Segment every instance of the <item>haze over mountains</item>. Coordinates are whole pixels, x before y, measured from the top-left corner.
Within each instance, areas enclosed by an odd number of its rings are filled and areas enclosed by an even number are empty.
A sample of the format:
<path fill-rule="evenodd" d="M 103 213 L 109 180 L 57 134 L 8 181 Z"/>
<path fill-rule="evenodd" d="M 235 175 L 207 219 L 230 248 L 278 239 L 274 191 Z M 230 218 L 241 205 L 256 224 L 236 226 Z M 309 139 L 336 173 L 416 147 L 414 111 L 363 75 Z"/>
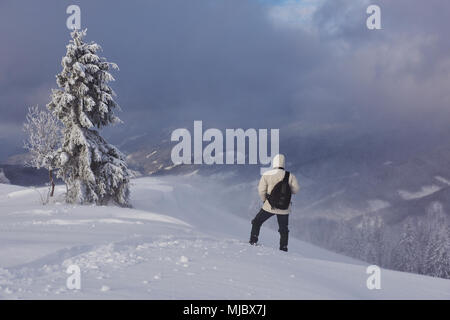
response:
<path fill-rule="evenodd" d="M 413 135 L 411 130 L 393 129 L 382 134 L 358 131 L 342 125 L 315 126 L 307 123 L 293 123 L 280 130 L 280 152 L 285 153 L 287 157 L 287 167 L 299 177 L 302 189 L 300 195 L 294 199 L 299 215 L 327 217 L 331 219 L 347 218 L 370 212 L 375 212 L 388 216 L 392 215 L 393 221 L 400 221 L 405 215 L 422 213 L 427 199 L 446 199 L 450 178 L 450 143 L 446 142 L 445 137 L 450 137 L 448 130 L 425 131 L 415 127 Z M 194 172 L 202 175 L 223 174 L 232 174 L 238 183 L 253 182 L 259 178 L 259 165 L 174 165 L 170 157 L 172 147 L 177 143 L 169 141 L 173 128 L 167 128 L 158 135 L 152 134 L 143 134 L 124 139 L 116 145 L 127 155 L 127 161 L 130 167 L 144 175 L 188 174 Z M 23 171 L 20 166 L 27 156 L 19 155 L 9 158 L 8 164 L 18 165 L 17 171 Z M 3 166 L 6 175 L 13 183 L 24 184 L 12 174 L 14 166 Z M 40 173 L 28 185 L 46 180 L 45 174 Z"/>

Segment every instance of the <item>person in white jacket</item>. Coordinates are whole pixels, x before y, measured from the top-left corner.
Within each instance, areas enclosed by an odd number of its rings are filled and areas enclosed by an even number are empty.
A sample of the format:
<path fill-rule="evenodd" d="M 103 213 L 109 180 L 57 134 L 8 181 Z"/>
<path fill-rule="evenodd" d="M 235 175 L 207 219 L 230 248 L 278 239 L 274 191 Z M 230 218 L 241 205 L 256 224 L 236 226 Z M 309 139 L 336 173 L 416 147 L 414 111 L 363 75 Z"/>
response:
<path fill-rule="evenodd" d="M 272 216 L 276 215 L 278 221 L 280 237 L 280 250 L 287 251 L 288 241 L 288 220 L 291 209 L 291 205 L 290 203 L 287 209 L 280 209 L 272 206 L 269 202 L 268 198 L 275 186 L 285 178 L 286 171 L 285 170 L 285 157 L 281 154 L 277 154 L 272 161 L 272 169 L 264 173 L 259 181 L 258 190 L 259 195 L 263 201 L 263 205 L 260 211 L 252 221 L 252 228 L 249 243 L 253 245 L 257 243 L 260 230 L 263 223 Z M 299 191 L 299 185 L 296 178 L 292 173 L 288 173 L 288 182 L 290 189 L 292 195 Z"/>

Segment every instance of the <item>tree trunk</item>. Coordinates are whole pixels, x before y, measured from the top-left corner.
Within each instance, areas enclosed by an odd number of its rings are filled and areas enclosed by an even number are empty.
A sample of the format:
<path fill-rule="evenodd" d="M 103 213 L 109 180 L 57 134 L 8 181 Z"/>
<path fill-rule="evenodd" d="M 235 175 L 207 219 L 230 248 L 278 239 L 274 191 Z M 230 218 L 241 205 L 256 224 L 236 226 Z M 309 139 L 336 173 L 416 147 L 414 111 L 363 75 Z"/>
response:
<path fill-rule="evenodd" d="M 53 178 L 52 170 L 50 168 L 49 173 L 49 177 L 51 185 L 51 188 L 50 197 L 53 197 L 54 193 L 55 185 Z"/>

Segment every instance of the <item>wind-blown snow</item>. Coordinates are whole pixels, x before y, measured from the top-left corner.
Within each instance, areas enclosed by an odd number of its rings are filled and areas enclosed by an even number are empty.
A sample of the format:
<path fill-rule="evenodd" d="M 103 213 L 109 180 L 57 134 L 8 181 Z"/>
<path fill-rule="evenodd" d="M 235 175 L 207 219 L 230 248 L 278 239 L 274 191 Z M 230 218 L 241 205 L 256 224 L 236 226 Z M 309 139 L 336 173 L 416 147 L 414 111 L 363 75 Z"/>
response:
<path fill-rule="evenodd" d="M 442 279 L 385 270 L 381 274 L 381 290 L 369 290 L 366 286 L 366 264 L 291 238 L 288 253 L 277 251 L 278 233 L 264 226 L 261 231 L 260 246 L 254 247 L 247 244 L 250 221 L 239 218 L 222 204 L 228 202 L 221 198 L 219 182 L 196 175 L 188 177 L 141 178 L 133 180 L 132 193 L 133 209 L 108 206 L 86 206 L 68 205 L 58 202 L 64 189 L 63 185 L 56 188 L 56 200 L 44 207 L 40 203 L 39 194 L 33 190 L 10 185 L 0 185 L 0 298 L 7 299 L 27 298 L 88 299 L 284 299 L 450 299 L 450 281 Z M 81 290 L 70 290 L 66 287 L 67 269 L 72 264 L 81 268 Z"/>
<path fill-rule="evenodd" d="M 142 222 L 136 221 L 138 222 L 133 222 L 124 220 L 114 219 L 85 219 L 73 220 L 51 219 L 53 220 L 43 221 L 32 221 L 32 224 L 39 225 L 76 225 L 89 224 L 93 225 L 96 223 L 117 224 L 142 224 Z"/>
<path fill-rule="evenodd" d="M 14 191 L 7 194 L 7 197 L 11 198 L 24 197 L 22 196 L 30 195 L 36 192 L 35 190 L 31 189 L 24 189 L 26 190 Z"/>
<path fill-rule="evenodd" d="M 435 176 L 435 179 L 447 185 L 450 185 L 450 180 L 447 179 L 441 176 Z"/>
<path fill-rule="evenodd" d="M 8 178 L 6 177 L 2 168 L 0 168 L 0 183 L 3 184 L 10 184 L 10 182 Z"/>
<path fill-rule="evenodd" d="M 384 209 L 390 207 L 390 203 L 386 201 L 378 199 L 374 199 L 368 201 L 369 208 L 368 209 L 369 212 L 373 212 Z"/>
<path fill-rule="evenodd" d="M 146 156 L 147 159 L 151 157 L 157 153 L 157 152 L 155 149 L 154 151 L 147 155 Z"/>
<path fill-rule="evenodd" d="M 411 192 L 403 190 L 399 190 L 398 193 L 404 200 L 410 200 L 422 198 L 430 195 L 442 189 L 441 187 L 435 185 L 431 185 L 429 186 L 423 186 L 420 191 L 415 192 Z"/>

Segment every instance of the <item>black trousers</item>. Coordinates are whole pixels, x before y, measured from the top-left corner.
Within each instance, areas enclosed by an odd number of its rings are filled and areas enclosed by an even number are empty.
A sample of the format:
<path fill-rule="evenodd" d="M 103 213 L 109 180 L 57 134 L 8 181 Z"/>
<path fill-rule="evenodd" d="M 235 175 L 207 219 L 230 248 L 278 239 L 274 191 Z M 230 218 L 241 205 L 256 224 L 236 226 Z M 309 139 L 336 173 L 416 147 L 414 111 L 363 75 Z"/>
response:
<path fill-rule="evenodd" d="M 273 214 L 261 209 L 252 221 L 252 227 L 250 239 L 251 242 L 256 243 L 258 240 L 258 238 L 262 224 L 272 216 L 276 215 L 279 227 L 280 239 L 280 248 L 287 248 L 288 242 L 288 234 L 289 232 L 288 227 L 288 223 L 289 215 Z"/>

